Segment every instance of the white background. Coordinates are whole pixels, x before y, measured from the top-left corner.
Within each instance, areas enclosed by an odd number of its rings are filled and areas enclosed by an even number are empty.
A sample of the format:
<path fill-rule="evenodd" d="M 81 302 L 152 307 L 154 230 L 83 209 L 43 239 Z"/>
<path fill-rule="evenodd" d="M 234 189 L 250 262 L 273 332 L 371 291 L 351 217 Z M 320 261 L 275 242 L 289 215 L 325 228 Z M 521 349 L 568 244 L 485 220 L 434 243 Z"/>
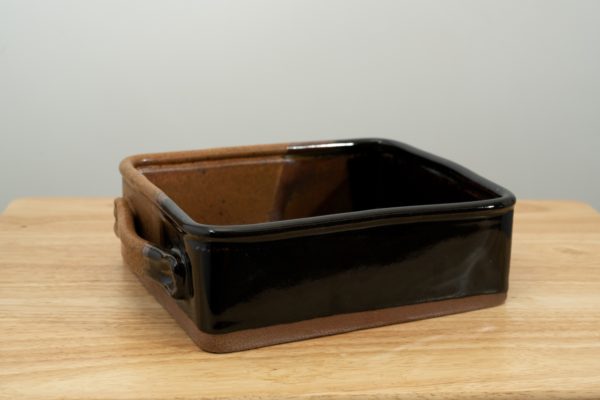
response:
<path fill-rule="evenodd" d="M 258 1 L 8 1 L 0 0 L 0 210 L 12 199 L 21 196 L 59 195 L 116 196 L 120 191 L 119 160 L 134 153 L 261 143 L 378 136 L 400 140 L 459 162 L 514 191 L 519 198 L 568 198 L 586 201 L 600 207 L 600 1 L 292 1 L 280 0 Z"/>

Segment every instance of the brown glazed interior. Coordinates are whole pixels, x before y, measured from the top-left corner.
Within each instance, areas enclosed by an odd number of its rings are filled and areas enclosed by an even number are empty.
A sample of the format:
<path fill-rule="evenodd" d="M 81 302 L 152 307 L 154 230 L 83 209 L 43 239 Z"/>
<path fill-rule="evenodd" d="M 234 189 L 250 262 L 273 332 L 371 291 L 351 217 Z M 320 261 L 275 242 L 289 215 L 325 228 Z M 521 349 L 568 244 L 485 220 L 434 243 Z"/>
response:
<path fill-rule="evenodd" d="M 143 165 L 138 168 L 140 172 L 162 191 L 196 222 L 213 225 L 238 225 L 259 223 L 391 207 L 462 202 L 487 199 L 495 196 L 490 191 L 472 181 L 437 170 L 431 166 L 409 162 L 402 162 L 402 158 L 389 154 L 374 151 L 342 153 L 333 151 L 329 153 L 323 152 L 317 157 L 300 156 L 283 149 L 279 154 L 275 153 L 258 157 L 243 155 L 228 158 L 186 160 L 165 164 Z"/>

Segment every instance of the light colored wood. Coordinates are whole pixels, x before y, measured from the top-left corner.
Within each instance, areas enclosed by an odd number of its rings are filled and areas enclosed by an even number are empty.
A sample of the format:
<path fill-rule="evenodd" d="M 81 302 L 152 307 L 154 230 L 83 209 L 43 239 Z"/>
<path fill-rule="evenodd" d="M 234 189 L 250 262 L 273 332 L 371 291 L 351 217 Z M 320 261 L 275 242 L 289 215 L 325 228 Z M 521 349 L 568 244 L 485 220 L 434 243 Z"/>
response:
<path fill-rule="evenodd" d="M 578 202 L 522 201 L 517 206 L 509 296 L 505 305 L 491 309 L 368 330 L 237 353 L 218 355 L 201 352 L 122 264 L 118 241 L 113 232 L 112 199 L 21 199 L 12 203 L 0 217 L 0 394 L 2 398 L 68 399 L 99 398 L 103 399 L 294 398 L 504 399 L 600 398 L 600 215 L 587 205 Z"/>

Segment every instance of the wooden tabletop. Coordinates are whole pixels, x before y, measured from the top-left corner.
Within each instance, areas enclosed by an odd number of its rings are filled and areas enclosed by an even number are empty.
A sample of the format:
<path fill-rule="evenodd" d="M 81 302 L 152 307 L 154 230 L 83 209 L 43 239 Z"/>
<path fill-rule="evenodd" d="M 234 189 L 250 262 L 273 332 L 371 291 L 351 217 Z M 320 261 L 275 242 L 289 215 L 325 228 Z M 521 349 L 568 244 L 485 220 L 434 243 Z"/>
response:
<path fill-rule="evenodd" d="M 578 202 L 520 201 L 517 207 L 509 293 L 506 305 L 484 310 L 218 356 L 200 351 L 122 264 L 118 241 L 112 232 L 113 214 L 112 199 L 16 199 L 0 216 L 0 397 L 8 399 L 116 399 L 287 398 L 504 399 L 600 398 L 600 215 L 589 206 Z"/>

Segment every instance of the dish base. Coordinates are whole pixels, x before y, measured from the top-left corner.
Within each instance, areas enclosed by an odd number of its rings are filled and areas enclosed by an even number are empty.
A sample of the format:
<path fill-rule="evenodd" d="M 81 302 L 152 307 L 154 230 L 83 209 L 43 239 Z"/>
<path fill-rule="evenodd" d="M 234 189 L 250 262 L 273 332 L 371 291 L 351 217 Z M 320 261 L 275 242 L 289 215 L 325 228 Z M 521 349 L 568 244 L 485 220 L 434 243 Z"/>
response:
<path fill-rule="evenodd" d="M 471 296 L 360 312 L 341 314 L 290 323 L 221 334 L 208 334 L 201 331 L 159 283 L 143 275 L 136 275 L 148 291 L 172 316 L 202 350 L 214 353 L 228 353 L 295 341 L 399 323 L 465 312 L 504 304 L 506 297 L 506 292 L 500 293 Z"/>

